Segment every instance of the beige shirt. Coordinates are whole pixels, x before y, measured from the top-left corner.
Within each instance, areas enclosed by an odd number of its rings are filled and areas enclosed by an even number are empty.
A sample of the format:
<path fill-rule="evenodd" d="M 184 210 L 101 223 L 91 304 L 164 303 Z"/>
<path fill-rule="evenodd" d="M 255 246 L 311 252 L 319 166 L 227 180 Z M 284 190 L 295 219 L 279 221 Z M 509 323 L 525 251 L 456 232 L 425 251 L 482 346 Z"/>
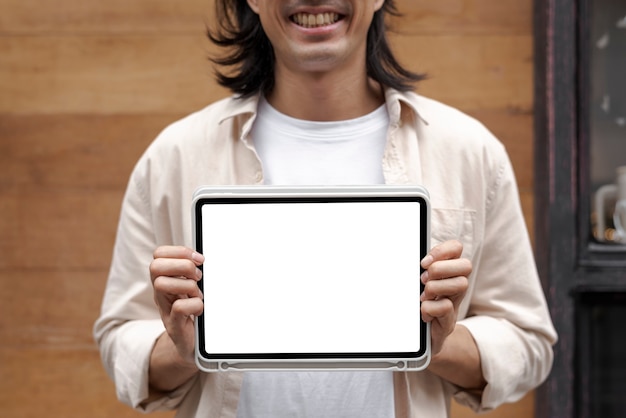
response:
<path fill-rule="evenodd" d="M 537 274 L 510 161 L 502 144 L 480 123 L 454 109 L 412 93 L 401 93 L 388 88 L 385 96 L 391 124 L 382 166 L 386 184 L 421 184 L 429 190 L 432 204 L 431 245 L 456 238 L 464 244 L 463 256 L 472 260 L 473 268 L 466 296 L 459 309 L 459 322 L 469 329 L 479 347 L 484 375 L 488 383 L 481 396 L 472 395 L 428 372 L 395 372 L 394 383 L 397 417 L 445 417 L 449 415 L 451 396 L 481 412 L 517 400 L 545 379 L 551 368 L 556 337 Z M 181 417 L 235 417 L 243 375 L 239 372 L 201 373 L 177 390 L 164 396 L 149 397 L 148 378 L 149 356 L 155 341 L 164 329 L 155 303 L 148 269 L 154 249 L 162 244 L 192 246 L 191 203 L 193 192 L 201 185 L 263 184 L 263 171 L 249 134 L 256 115 L 258 96 L 247 99 L 224 99 L 171 125 L 163 131 L 140 159 L 131 176 L 123 203 L 111 268 L 100 315 L 93 329 L 106 369 L 114 381 L 119 400 L 143 411 L 177 408 Z"/>

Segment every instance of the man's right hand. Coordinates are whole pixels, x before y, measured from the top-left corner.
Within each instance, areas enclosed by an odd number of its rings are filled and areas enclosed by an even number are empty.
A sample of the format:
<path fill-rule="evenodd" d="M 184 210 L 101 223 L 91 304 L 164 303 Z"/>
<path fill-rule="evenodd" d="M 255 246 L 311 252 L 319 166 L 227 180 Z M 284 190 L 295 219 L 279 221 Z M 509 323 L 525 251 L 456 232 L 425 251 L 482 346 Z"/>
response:
<path fill-rule="evenodd" d="M 154 251 L 154 259 L 150 265 L 150 274 L 154 290 L 154 299 L 159 309 L 166 331 L 157 341 L 150 360 L 150 380 L 153 387 L 160 390 L 173 390 L 192 376 L 197 370 L 194 361 L 194 345 L 195 341 L 194 318 L 203 312 L 203 296 L 197 284 L 203 275 L 198 267 L 205 261 L 203 256 L 189 248 L 178 246 L 161 246 Z"/>

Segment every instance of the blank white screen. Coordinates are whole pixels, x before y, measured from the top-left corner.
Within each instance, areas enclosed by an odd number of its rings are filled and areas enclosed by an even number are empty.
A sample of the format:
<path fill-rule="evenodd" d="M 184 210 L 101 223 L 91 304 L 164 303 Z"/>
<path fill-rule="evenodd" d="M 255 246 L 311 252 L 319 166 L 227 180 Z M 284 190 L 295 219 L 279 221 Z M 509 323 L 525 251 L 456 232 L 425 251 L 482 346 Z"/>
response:
<path fill-rule="evenodd" d="M 209 353 L 366 353 L 417 352 L 420 347 L 420 218 L 419 202 L 342 202 L 338 203 L 288 203 L 205 204 L 202 208 L 203 249 L 206 259 L 203 267 L 205 304 L 204 312 L 205 350 Z"/>

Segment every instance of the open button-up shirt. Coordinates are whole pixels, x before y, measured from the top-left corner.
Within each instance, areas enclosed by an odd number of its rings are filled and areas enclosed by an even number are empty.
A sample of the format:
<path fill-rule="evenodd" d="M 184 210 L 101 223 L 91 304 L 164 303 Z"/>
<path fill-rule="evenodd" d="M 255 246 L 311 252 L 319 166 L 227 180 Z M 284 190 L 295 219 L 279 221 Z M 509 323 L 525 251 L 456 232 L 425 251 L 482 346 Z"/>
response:
<path fill-rule="evenodd" d="M 469 393 L 429 372 L 394 372 L 396 417 L 446 417 L 449 413 L 451 396 L 477 410 L 489 410 L 503 403 L 517 400 L 545 379 L 551 367 L 556 338 L 538 276 L 521 208 L 513 170 L 503 145 L 480 123 L 454 109 L 416 94 L 387 89 L 385 93 L 390 125 L 382 166 L 386 184 L 419 184 L 429 189 L 432 207 L 431 241 L 433 245 L 451 239 L 460 240 L 464 246 L 463 256 L 471 260 L 473 267 L 466 296 L 459 309 L 458 321 L 469 329 L 478 347 L 487 386 L 480 394 Z M 194 191 L 201 185 L 263 185 L 263 169 L 249 134 L 256 115 L 259 96 L 245 99 L 228 98 L 215 103 L 167 127 L 149 147 L 133 170 L 124 199 L 111 268 L 100 315 L 93 329 L 106 369 L 114 381 L 119 399 L 135 408 L 145 411 L 176 408 L 182 417 L 235 417 L 242 380 L 242 372 L 200 373 L 172 393 L 151 395 L 148 383 L 149 357 L 155 341 L 164 330 L 153 296 L 148 267 L 155 249 L 161 245 L 181 245 L 192 247 L 191 202 Z"/>

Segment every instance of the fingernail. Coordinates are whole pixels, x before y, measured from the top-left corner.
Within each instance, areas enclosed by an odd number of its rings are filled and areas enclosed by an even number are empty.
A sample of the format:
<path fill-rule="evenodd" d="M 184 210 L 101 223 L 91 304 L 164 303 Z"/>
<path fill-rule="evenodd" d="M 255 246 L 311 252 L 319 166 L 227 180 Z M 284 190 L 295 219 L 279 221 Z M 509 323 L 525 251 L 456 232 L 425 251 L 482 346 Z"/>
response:
<path fill-rule="evenodd" d="M 204 256 L 201 254 L 194 251 L 192 254 L 192 258 L 195 263 L 196 261 L 196 264 L 202 264 L 204 261 Z"/>
<path fill-rule="evenodd" d="M 203 274 L 202 270 L 201 270 L 198 268 L 196 268 L 196 276 L 198 280 L 201 279 L 202 279 Z"/>
<path fill-rule="evenodd" d="M 428 268 L 433 262 L 433 257 L 429 254 L 423 258 L 421 262 L 421 266 L 424 268 Z"/>
<path fill-rule="evenodd" d="M 421 275 L 420 278 L 422 283 L 426 284 L 426 283 L 428 280 L 428 271 L 424 271 Z"/>

